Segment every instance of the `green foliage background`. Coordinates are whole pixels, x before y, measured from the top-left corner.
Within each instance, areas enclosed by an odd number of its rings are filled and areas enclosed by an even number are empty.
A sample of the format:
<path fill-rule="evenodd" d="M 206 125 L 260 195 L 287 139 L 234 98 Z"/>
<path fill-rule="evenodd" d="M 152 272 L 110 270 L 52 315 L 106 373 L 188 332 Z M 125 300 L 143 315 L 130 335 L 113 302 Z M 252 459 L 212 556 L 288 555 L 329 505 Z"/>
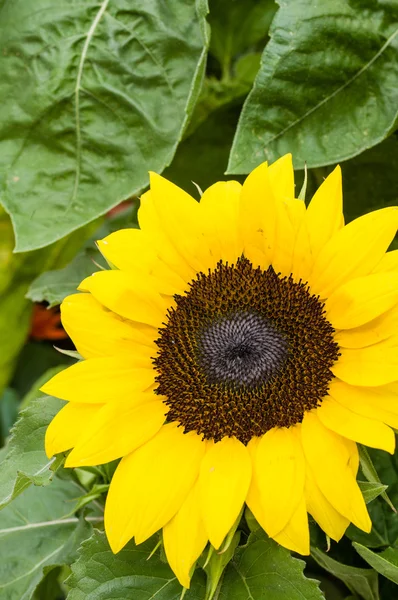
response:
<path fill-rule="evenodd" d="M 75 358 L 57 352 L 49 341 L 34 341 L 29 335 L 33 302 L 58 305 L 101 260 L 93 242 L 118 227 L 135 227 L 139 196 L 148 186 L 148 170 L 158 171 L 191 193 L 223 178 L 241 178 L 264 160 L 273 161 L 288 151 L 293 153 L 298 191 L 302 185 L 304 165 L 308 166 L 308 198 L 338 161 L 342 165 L 346 220 L 350 220 L 373 209 L 398 203 L 398 0 L 278 0 L 208 0 L 125 0 L 0 0 L 0 446 L 0 597 L 5 600 L 42 600 L 179 599 L 182 591 L 159 549 L 147 560 L 159 541 L 157 536 L 137 548 L 131 543 L 118 556 L 112 555 L 102 530 L 104 497 L 115 465 L 70 471 L 62 468 L 63 456 L 49 462 L 43 451 L 44 430 L 62 403 L 37 392 L 40 384 L 56 371 L 72 363 Z M 342 542 L 331 545 L 316 525 L 311 523 L 312 554 L 304 562 L 266 537 L 249 513 L 243 517 L 228 553 L 201 558 L 186 600 L 323 600 L 392 600 L 398 596 L 398 520 L 390 505 L 398 506 L 398 459 L 380 451 L 361 452 L 361 487 L 375 526 L 368 535 L 351 526 Z M 109 215 L 109 210 L 129 199 L 124 209 Z"/>

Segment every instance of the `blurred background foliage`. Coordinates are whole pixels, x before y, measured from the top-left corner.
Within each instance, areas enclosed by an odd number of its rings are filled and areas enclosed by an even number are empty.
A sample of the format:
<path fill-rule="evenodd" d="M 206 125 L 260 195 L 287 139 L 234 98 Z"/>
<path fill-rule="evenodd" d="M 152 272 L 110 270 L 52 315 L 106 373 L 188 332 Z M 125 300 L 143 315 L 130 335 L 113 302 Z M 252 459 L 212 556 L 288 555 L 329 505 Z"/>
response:
<path fill-rule="evenodd" d="M 342 165 L 346 220 L 352 219 L 371 210 L 398 203 L 398 0 L 279 0 L 210 0 L 209 8 L 205 0 L 41 0 L 0 0 L 0 101 L 0 446 L 0 507 L 0 596 L 6 600 L 81 600 L 85 598 L 148 598 L 161 592 L 145 583 L 146 577 L 173 578 L 159 556 L 147 563 L 132 545 L 114 558 L 101 534 L 91 529 L 102 522 L 103 497 L 115 465 L 91 469 L 63 470 L 62 459 L 49 462 L 43 451 L 44 430 L 61 403 L 41 396 L 37 389 L 51 374 L 74 361 L 73 346 L 60 325 L 58 306 L 65 296 L 75 291 L 79 281 L 103 264 L 94 241 L 121 227 L 136 227 L 139 196 L 148 186 L 148 169 L 160 172 L 195 196 L 216 181 L 233 177 L 242 182 L 246 174 L 264 160 L 272 161 L 287 152 L 293 153 L 298 191 L 302 187 L 304 165 L 308 168 L 307 200 L 338 161 Z M 295 600 L 291 588 L 285 588 L 283 573 L 288 572 L 299 598 L 389 600 L 398 597 L 398 519 L 384 498 L 386 488 L 391 502 L 398 507 L 398 459 L 373 450 L 363 463 L 360 477 L 375 527 L 368 536 L 351 525 L 343 542 L 331 546 L 313 523 L 314 551 L 304 566 L 283 549 L 251 529 L 249 517 L 241 532 L 242 547 L 229 565 L 217 563 L 212 572 L 225 573 L 219 599 Z M 243 586 L 234 579 L 233 566 L 238 560 L 250 570 L 254 545 L 270 555 L 283 571 L 274 575 L 276 588 L 269 585 L 272 563 L 264 563 L 255 574 L 260 584 L 254 588 L 243 570 Z M 198 572 L 185 600 L 205 598 L 206 582 Z M 112 578 L 115 595 L 105 597 L 100 589 Z M 171 589 L 162 599 L 179 598 L 178 586 Z M 158 540 L 151 540 L 144 551 L 153 549 Z M 100 555 L 104 569 L 94 568 Z M 138 577 L 139 584 L 131 574 L 131 563 Z M 310 579 L 321 580 L 321 590 Z"/>

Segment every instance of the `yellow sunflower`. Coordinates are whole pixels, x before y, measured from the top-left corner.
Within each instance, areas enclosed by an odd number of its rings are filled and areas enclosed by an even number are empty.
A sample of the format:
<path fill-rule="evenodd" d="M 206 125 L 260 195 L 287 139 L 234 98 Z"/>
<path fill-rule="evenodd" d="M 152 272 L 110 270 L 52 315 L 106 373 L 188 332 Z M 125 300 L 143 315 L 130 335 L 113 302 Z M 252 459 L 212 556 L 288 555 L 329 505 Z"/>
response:
<path fill-rule="evenodd" d="M 331 538 L 339 541 L 350 522 L 366 532 L 372 527 L 356 478 L 359 460 L 356 442 L 393 453 L 395 440 L 392 426 L 398 429 L 398 251 L 386 253 L 398 227 L 398 210 L 394 207 L 376 211 L 343 225 L 341 171 L 338 166 L 317 190 L 308 207 L 295 196 L 291 155 L 286 155 L 270 166 L 262 164 L 249 175 L 242 187 L 237 181 L 218 182 L 203 193 L 200 202 L 157 174 L 151 174 L 150 191 L 143 195 L 138 215 L 140 228 L 117 231 L 97 244 L 113 269 L 96 273 L 81 282 L 80 293 L 67 297 L 61 306 L 62 322 L 84 360 L 59 373 L 42 390 L 68 402 L 50 424 L 45 440 L 48 456 L 71 449 L 66 461 L 66 467 L 101 464 L 121 458 L 111 483 L 105 507 L 105 528 L 112 551 L 117 552 L 133 537 L 138 545 L 163 527 L 163 541 L 169 563 L 183 586 L 189 587 L 191 570 L 208 541 L 218 550 L 246 503 L 267 534 L 284 546 L 302 554 L 309 554 L 308 512 Z"/>

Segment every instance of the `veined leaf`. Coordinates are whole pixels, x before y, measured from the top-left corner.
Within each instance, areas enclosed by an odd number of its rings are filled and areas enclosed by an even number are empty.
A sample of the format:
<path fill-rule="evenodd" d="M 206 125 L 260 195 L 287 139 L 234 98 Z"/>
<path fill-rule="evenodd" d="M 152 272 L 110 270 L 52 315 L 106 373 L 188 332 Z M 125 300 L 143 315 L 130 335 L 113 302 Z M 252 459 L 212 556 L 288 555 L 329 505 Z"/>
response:
<path fill-rule="evenodd" d="M 270 33 L 271 39 L 265 48 L 259 73 L 242 112 L 231 153 L 228 169 L 230 173 L 247 173 L 264 160 L 273 161 L 287 152 L 292 152 L 296 168 L 321 166 L 348 159 L 380 142 L 392 131 L 397 118 L 396 92 L 398 85 L 398 8 L 396 2 L 357 0 L 324 0 L 320 2 L 309 2 L 305 0 L 279 0 L 280 8 L 271 26 Z"/>
<path fill-rule="evenodd" d="M 333 559 L 323 552 L 316 548 L 311 548 L 311 555 L 318 564 L 324 569 L 343 582 L 352 593 L 357 595 L 365 600 L 379 600 L 378 579 L 377 573 L 370 569 L 363 569 L 345 565 Z"/>
<path fill-rule="evenodd" d="M 74 499 L 82 491 L 71 481 L 62 481 L 56 478 L 52 485 L 46 488 L 31 488 L 13 502 L 0 513 L 0 597 L 4 600 L 29 600 L 45 574 L 56 565 L 70 564 L 76 557 L 76 553 L 80 543 L 91 534 L 91 524 L 74 516 L 67 517 L 73 508 Z M 101 519 L 92 517 L 97 522 Z"/>
<path fill-rule="evenodd" d="M 31 401 L 29 405 L 21 414 L 19 419 L 15 425 L 0 467 L 0 509 L 6 505 L 23 491 L 31 484 L 42 486 L 47 484 L 52 480 L 58 459 L 48 459 L 44 450 L 44 442 L 45 430 L 52 419 L 64 404 L 61 400 L 48 396 Z"/>
<path fill-rule="evenodd" d="M 171 160 L 196 100 L 202 80 L 207 48 L 206 0 L 135 1 L 123 0 L 58 0 L 17 0 L 2 4 L 0 87 L 0 136 L 3 141 L 0 156 L 0 171 L 3 175 L 1 201 L 12 219 L 16 236 L 16 250 L 20 252 L 46 246 L 94 219 L 122 201 L 146 187 L 148 183 L 148 170 L 161 171 Z"/>
<path fill-rule="evenodd" d="M 137 546 L 131 541 L 122 551 L 115 555 L 111 552 L 104 532 L 94 531 L 92 537 L 82 544 L 79 558 L 72 566 L 72 575 L 68 578 L 67 583 L 70 588 L 67 600 L 109 600 L 113 598 L 122 600 L 149 600 L 156 597 L 156 600 L 181 600 L 182 588 L 169 566 L 160 560 L 158 552 L 149 557 L 157 543 L 157 537 Z M 193 578 L 190 589 L 184 596 L 184 600 L 203 600 L 205 595 L 205 585 L 203 572 L 197 572 Z"/>
<path fill-rule="evenodd" d="M 292 557 L 289 551 L 282 547 L 259 531 L 251 534 L 247 545 L 238 549 L 233 559 L 227 567 L 218 596 L 218 600 L 278 600 L 286 599 L 293 600 L 323 600 L 324 596 L 318 586 L 318 582 L 312 579 L 308 579 L 303 575 L 304 562 Z"/>
<path fill-rule="evenodd" d="M 380 553 L 375 553 L 362 545 L 354 542 L 353 545 L 356 550 L 365 561 L 379 573 L 388 579 L 398 584 L 398 548 L 388 548 Z"/>

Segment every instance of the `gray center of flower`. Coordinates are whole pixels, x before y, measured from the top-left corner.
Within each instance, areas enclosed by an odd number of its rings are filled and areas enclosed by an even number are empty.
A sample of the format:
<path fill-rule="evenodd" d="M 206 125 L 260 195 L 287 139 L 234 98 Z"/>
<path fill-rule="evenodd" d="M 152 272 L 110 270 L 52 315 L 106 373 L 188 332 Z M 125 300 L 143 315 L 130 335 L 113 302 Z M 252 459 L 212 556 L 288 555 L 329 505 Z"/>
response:
<path fill-rule="evenodd" d="M 199 361 L 206 374 L 209 381 L 213 383 L 227 383 L 242 386 L 249 386 L 268 381 L 281 367 L 287 356 L 288 344 L 285 338 L 265 319 L 255 313 L 245 312 L 237 312 L 226 316 L 220 317 L 202 330 L 198 337 Z"/>

